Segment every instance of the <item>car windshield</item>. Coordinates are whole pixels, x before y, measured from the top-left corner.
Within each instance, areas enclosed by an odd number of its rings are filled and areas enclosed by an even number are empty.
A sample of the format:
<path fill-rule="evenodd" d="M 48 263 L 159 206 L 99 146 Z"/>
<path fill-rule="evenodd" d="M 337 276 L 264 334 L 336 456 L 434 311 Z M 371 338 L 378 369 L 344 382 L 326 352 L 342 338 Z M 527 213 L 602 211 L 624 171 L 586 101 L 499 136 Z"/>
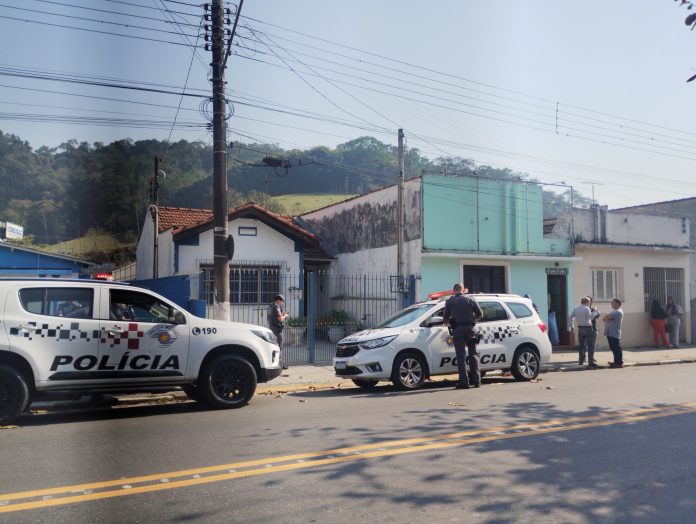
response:
<path fill-rule="evenodd" d="M 432 308 L 434 304 L 430 303 L 431 304 L 418 304 L 402 310 L 396 313 L 396 314 L 375 326 L 375 328 L 387 328 L 400 327 L 408 324 L 420 317 L 424 313 Z"/>

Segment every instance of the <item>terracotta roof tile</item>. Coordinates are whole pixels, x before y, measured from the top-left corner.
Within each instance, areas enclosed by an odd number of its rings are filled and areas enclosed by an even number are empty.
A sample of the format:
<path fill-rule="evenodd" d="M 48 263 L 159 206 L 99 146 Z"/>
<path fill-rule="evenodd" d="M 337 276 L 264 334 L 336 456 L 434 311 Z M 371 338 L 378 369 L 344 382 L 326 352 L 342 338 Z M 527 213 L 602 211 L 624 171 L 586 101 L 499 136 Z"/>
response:
<path fill-rule="evenodd" d="M 213 214 L 211 210 L 204 209 L 182 208 L 160 206 L 158 213 L 158 224 L 159 233 L 172 228 L 174 233 L 179 231 L 213 219 Z"/>
<path fill-rule="evenodd" d="M 176 211 L 168 215 L 168 220 L 171 220 L 169 227 L 173 227 L 176 234 L 189 230 L 212 221 L 213 217 L 212 211 L 199 209 L 169 208 L 165 208 L 171 211 Z M 314 234 L 296 223 L 292 217 L 275 213 L 253 202 L 249 202 L 228 210 L 228 219 L 232 219 L 236 216 L 241 215 L 246 211 L 255 211 L 281 223 L 293 230 L 319 243 L 318 237 Z M 160 218 L 160 232 L 168 228 L 162 228 L 162 218 Z M 160 217 L 161 213 L 162 208 L 160 208 Z"/>

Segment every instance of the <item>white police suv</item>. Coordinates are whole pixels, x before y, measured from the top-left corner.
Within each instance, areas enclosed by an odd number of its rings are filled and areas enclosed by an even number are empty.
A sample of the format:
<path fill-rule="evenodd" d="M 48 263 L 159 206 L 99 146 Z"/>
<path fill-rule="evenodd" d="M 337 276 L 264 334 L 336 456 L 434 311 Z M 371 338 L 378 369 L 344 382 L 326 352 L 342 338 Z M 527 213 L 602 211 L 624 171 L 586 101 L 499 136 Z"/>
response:
<path fill-rule="evenodd" d="M 361 388 L 372 389 L 380 380 L 390 380 L 401 389 L 417 389 L 429 376 L 457 373 L 457 363 L 452 339 L 442 319 L 446 297 L 415 304 L 400 311 L 374 328 L 355 333 L 339 341 L 333 363 L 336 375 L 350 379 Z M 517 380 L 531 380 L 537 376 L 541 366 L 550 360 L 551 346 L 546 326 L 539 318 L 530 299 L 508 294 L 477 294 L 469 296 L 475 299 L 485 314 L 475 327 L 480 337 L 478 347 L 481 371 L 498 369 L 509 370 Z"/>
<path fill-rule="evenodd" d="M 194 316 L 153 292 L 124 284 L 92 280 L 0 279 L 0 425 L 13 421 L 34 400 L 73 397 L 85 394 L 158 391 L 181 386 L 191 399 L 202 401 L 214 408 L 236 408 L 247 404 L 255 392 L 257 383 L 271 380 L 281 373 L 277 340 L 269 329 L 254 325 L 208 320 Z"/>

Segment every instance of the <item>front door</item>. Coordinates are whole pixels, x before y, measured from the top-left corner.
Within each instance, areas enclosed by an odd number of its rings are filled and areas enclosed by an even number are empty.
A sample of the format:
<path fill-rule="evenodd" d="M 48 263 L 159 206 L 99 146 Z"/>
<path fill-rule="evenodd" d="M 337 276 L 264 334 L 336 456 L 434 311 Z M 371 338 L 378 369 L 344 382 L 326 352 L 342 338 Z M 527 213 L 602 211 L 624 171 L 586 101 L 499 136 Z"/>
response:
<path fill-rule="evenodd" d="M 103 316 L 109 318 L 102 318 L 100 337 L 100 362 L 105 362 L 100 371 L 109 378 L 120 379 L 124 382 L 151 382 L 175 383 L 182 379 L 186 370 L 190 338 L 190 331 L 186 324 L 186 318 L 177 307 L 147 293 L 118 287 L 109 289 L 108 297 L 104 297 L 102 304 Z"/>
<path fill-rule="evenodd" d="M 553 340 L 551 331 L 549 334 L 553 344 L 562 346 L 569 345 L 569 340 L 567 320 L 569 314 L 567 307 L 567 276 L 563 274 L 547 275 L 547 287 L 549 295 L 549 324 L 555 319 L 558 340 Z M 549 329 L 550 331 L 554 328 L 550 324 Z"/>

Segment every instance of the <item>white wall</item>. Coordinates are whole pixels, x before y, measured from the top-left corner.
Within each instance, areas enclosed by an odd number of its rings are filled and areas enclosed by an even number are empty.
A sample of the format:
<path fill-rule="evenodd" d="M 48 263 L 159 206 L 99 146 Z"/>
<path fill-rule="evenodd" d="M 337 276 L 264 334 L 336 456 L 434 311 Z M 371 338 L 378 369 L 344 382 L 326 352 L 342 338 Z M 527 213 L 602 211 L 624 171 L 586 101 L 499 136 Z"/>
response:
<path fill-rule="evenodd" d="M 366 249 L 351 253 L 338 253 L 336 261 L 332 263 L 332 268 L 340 274 L 352 275 L 361 274 L 397 274 L 397 259 L 398 255 L 396 244 L 388 246 Z M 321 221 L 361 205 L 369 204 L 382 205 L 396 202 L 398 197 L 398 188 L 394 185 L 369 193 L 302 215 L 307 221 Z M 417 239 L 405 242 L 403 248 L 404 275 L 413 274 L 420 275 L 420 265 L 422 246 L 422 231 L 419 231 Z M 422 214 L 422 208 L 408 207 L 407 203 L 412 200 L 409 196 L 421 190 L 421 178 L 415 178 L 404 183 L 404 213 L 407 227 L 420 227 L 420 221 Z M 331 243 L 331 238 L 324 238 L 326 242 Z"/>
<path fill-rule="evenodd" d="M 618 297 L 623 303 L 624 317 L 621 342 L 623 347 L 652 346 L 652 333 L 650 325 L 649 315 L 644 309 L 643 268 L 649 267 L 684 268 L 685 292 L 687 298 L 689 293 L 688 284 L 690 280 L 690 252 L 673 249 L 648 248 L 617 246 L 608 246 L 577 244 L 576 253 L 582 260 L 576 261 L 573 266 L 573 304 L 578 305 L 582 297 L 592 295 L 592 269 L 615 268 L 620 269 L 618 291 Z M 600 334 L 597 347 L 608 348 L 607 341 L 603 334 L 603 322 L 599 322 Z M 603 315 L 612 309 L 610 301 L 596 303 Z M 690 304 L 681 304 L 685 311 L 684 319 L 690 318 Z M 689 321 L 685 320 L 687 340 L 691 340 Z"/>
<path fill-rule="evenodd" d="M 152 278 L 153 260 L 153 236 L 154 226 L 152 218 L 148 212 L 143 224 L 143 227 L 136 251 L 137 268 L 136 279 L 141 280 Z"/>
<path fill-rule="evenodd" d="M 258 220 L 247 218 L 229 221 L 229 232 L 233 237 L 235 245 L 233 261 L 278 261 L 292 274 L 297 274 L 302 270 L 299 253 L 295 252 L 295 245 L 294 241 Z M 213 260 L 213 233 L 212 228 L 202 232 L 199 236 L 199 246 L 179 245 L 179 263 L 178 274 L 198 273 L 201 260 L 211 264 Z M 239 227 L 256 227 L 258 236 L 239 236 L 238 231 Z"/>
<path fill-rule="evenodd" d="M 616 244 L 651 245 L 664 245 L 684 247 L 688 247 L 690 239 L 690 225 L 688 219 L 677 218 L 616 212 L 608 212 L 606 218 L 606 226 L 607 242 Z M 574 209 L 574 230 L 576 237 L 581 237 L 582 241 L 589 242 L 596 242 L 595 225 L 596 215 L 595 210 Z M 567 228 L 569 223 L 565 220 L 564 224 Z M 554 232 L 559 228 L 555 227 Z"/>

